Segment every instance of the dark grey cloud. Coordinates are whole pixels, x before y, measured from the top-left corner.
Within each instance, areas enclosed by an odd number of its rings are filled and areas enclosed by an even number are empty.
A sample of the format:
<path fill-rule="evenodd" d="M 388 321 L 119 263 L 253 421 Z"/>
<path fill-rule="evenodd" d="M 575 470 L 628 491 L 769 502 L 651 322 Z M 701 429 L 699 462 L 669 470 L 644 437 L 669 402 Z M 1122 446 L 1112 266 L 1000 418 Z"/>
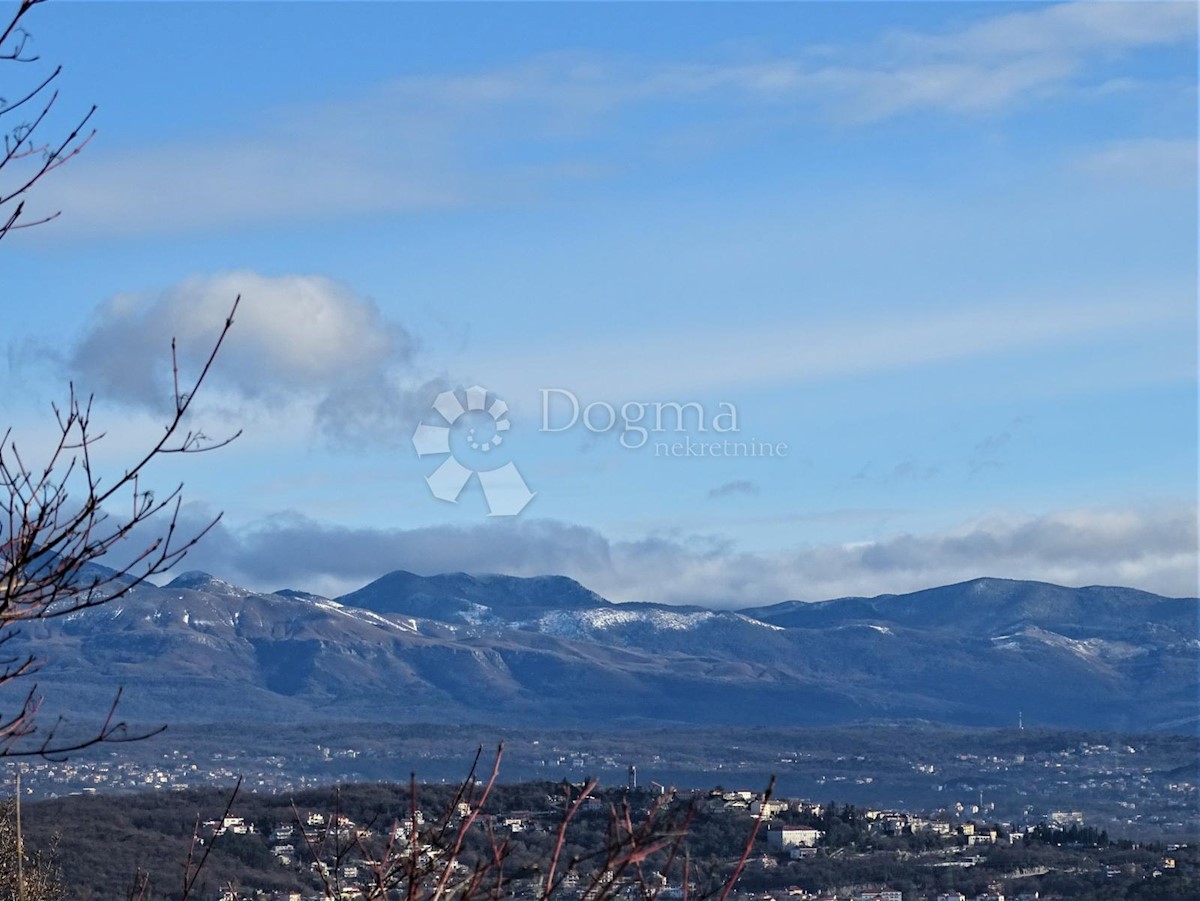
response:
<path fill-rule="evenodd" d="M 851 477 L 851 481 L 860 482 L 869 482 L 882 485 L 889 485 L 906 482 L 927 481 L 938 477 L 943 468 L 938 464 L 922 462 L 914 459 L 905 459 L 889 467 L 876 467 L 872 461 L 868 461 Z"/>
<path fill-rule="evenodd" d="M 314 407 L 314 428 L 333 446 L 343 450 L 357 450 L 375 447 L 381 444 L 392 446 L 407 442 L 418 422 L 429 414 L 436 394 L 454 387 L 448 377 L 443 376 L 426 380 L 415 385 L 401 383 L 382 372 L 367 375 L 355 381 L 345 381 L 333 385 Z"/>
<path fill-rule="evenodd" d="M 749 480 L 733 480 L 711 489 L 707 493 L 708 498 L 715 499 L 738 495 L 756 495 L 760 492 L 757 484 Z"/>
<path fill-rule="evenodd" d="M 1028 417 L 1022 415 L 1011 420 L 1002 430 L 984 437 L 973 446 L 968 462 L 970 475 L 975 476 L 987 470 L 1003 468 L 1003 455 L 1021 428 L 1029 421 Z"/>

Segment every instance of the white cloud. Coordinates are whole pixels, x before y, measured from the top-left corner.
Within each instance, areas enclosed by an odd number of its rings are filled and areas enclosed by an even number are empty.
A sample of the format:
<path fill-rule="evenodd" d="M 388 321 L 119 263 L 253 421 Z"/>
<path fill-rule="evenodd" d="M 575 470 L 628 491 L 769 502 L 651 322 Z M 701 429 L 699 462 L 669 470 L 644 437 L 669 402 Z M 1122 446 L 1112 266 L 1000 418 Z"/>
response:
<path fill-rule="evenodd" d="M 390 109 L 380 107 L 372 117 L 355 120 L 357 103 L 337 107 L 264 113 L 260 129 L 104 153 L 101 143 L 39 186 L 38 209 L 70 211 L 60 220 L 64 232 L 131 234 L 225 227 L 241 228 L 266 222 L 315 220 L 349 215 L 448 208 L 462 203 L 467 194 L 452 164 L 450 147 L 433 139 L 434 122 L 421 122 L 407 130 Z M 325 128 L 311 128 L 314 120 L 324 120 Z"/>
<path fill-rule="evenodd" d="M 1194 4 L 1174 2 L 1062 2 L 1037 9 L 989 17 L 955 32 L 942 35 L 893 35 L 892 43 L 907 54 L 917 53 L 934 56 L 968 56 L 998 59 L 1041 54 L 1069 55 L 1121 51 L 1147 46 L 1190 40 L 1196 34 L 1197 16 Z"/>
<path fill-rule="evenodd" d="M 393 417 L 407 415 L 409 387 L 416 380 L 411 367 L 415 341 L 403 327 L 386 319 L 374 302 L 321 275 L 266 276 L 244 270 L 188 279 L 157 294 L 118 295 L 100 307 L 70 355 L 69 368 L 85 390 L 106 399 L 157 412 L 169 408 L 173 394 L 170 350 L 172 339 L 177 341 L 181 387 L 186 389 L 211 350 L 236 297 L 242 296 L 236 319 L 207 382 L 204 400 L 237 407 L 305 410 L 329 438 L 357 440 L 364 417 L 373 421 L 372 431 L 378 435 Z"/>
<path fill-rule="evenodd" d="M 860 124 L 921 112 L 976 115 L 1003 112 L 1025 101 L 1112 82 L 1105 66 L 1129 51 L 1196 40 L 1196 10 L 1187 3 L 1065 3 L 1035 10 L 995 15 L 943 32 L 894 31 L 863 45 L 809 46 L 790 56 L 747 61 L 637 62 L 569 54 L 549 54 L 508 68 L 454 75 L 436 73 L 393 79 L 354 99 L 263 111 L 256 127 L 207 139 L 180 140 L 104 153 L 101 144 L 39 187 L 39 210 L 70 210 L 54 232 L 131 233 L 249 225 L 377 213 L 398 213 L 496 202 L 561 185 L 563 181 L 601 177 L 681 137 L 672 110 L 686 102 L 690 119 L 701 102 L 707 128 L 724 133 L 735 120 L 741 132 L 748 116 L 756 116 L 770 128 L 821 118 Z M 637 128 L 623 137 L 616 124 L 621 113 L 657 106 L 662 115 L 639 117 Z M 597 158 L 592 137 L 607 137 L 605 158 Z"/>
<path fill-rule="evenodd" d="M 1087 83 L 1095 65 L 1140 48 L 1196 41 L 1195 8 L 1179 3 L 1064 2 L 1030 11 L 990 16 L 959 29 L 936 32 L 893 31 L 873 45 L 850 50 L 853 64 L 834 64 L 810 74 L 810 79 L 840 98 L 840 117 L 850 122 L 868 122 L 921 111 L 978 114 L 1003 111 L 1023 101 L 1050 96 L 1077 82 Z"/>
<path fill-rule="evenodd" d="M 474 355 L 469 363 L 496 385 L 503 385 L 506 398 L 516 406 L 522 398 L 538 399 L 540 388 L 559 387 L 577 392 L 583 403 L 600 398 L 613 402 L 693 397 L 714 389 L 753 385 L 777 385 L 907 368 L 1048 347 L 1079 345 L 1107 338 L 1174 327 L 1194 327 L 1194 303 L 1187 295 L 1167 293 L 1139 297 L 1137 304 L 1119 296 L 1078 301 L 1059 300 L 980 303 L 966 300 L 947 306 L 873 317 L 867 330 L 861 320 L 776 321 L 768 328 L 740 328 L 726 323 L 704 330 L 681 329 L 620 340 L 621 366 L 613 366 L 614 339 L 606 335 L 593 342 L 543 346 L 522 351 L 510 348 L 503 357 L 487 359 Z"/>
<path fill-rule="evenodd" d="M 1197 178 L 1198 153 L 1196 139 L 1167 139 L 1147 138 L 1112 142 L 1084 155 L 1075 162 L 1078 169 L 1096 178 L 1132 181 L 1167 187 L 1189 187 L 1194 190 Z"/>

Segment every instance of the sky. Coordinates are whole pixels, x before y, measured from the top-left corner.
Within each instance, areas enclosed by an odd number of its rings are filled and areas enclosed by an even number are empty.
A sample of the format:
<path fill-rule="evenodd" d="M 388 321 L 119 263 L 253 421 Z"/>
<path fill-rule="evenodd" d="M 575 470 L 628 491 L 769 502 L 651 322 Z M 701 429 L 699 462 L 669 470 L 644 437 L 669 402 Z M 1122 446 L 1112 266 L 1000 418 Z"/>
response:
<path fill-rule="evenodd" d="M 29 193 L 29 213 L 62 215 L 2 242 L 5 364 L 0 371 L 7 425 L 30 456 L 47 452 L 68 382 L 95 396 L 96 462 L 114 474 L 159 434 L 170 402 L 170 339 L 177 338 L 183 372 L 195 372 L 239 293 L 235 325 L 195 403 L 194 424 L 210 435 L 243 434 L 218 452 L 161 459 L 151 474 L 164 491 L 183 481 L 186 526 L 224 517 L 184 564 L 260 590 L 296 587 L 336 596 L 394 569 L 569 575 L 611 599 L 735 606 L 907 591 L 984 576 L 1130 586 L 1175 596 L 1197 594 L 1197 12 L 1194 3 L 122 3 L 51 0 L 26 20 L 37 62 L 3 72 L 5 98 L 62 64 L 58 100 L 44 128 L 63 134 L 95 103 L 96 138 Z"/>

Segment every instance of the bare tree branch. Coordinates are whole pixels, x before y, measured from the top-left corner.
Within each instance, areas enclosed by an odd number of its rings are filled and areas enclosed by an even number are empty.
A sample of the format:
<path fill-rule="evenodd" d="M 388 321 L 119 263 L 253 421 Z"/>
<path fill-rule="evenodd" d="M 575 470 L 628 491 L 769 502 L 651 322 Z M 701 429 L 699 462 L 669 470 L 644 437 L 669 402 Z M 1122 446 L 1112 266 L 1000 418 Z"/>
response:
<path fill-rule="evenodd" d="M 233 324 L 240 298 L 236 298 L 197 375 L 183 379 L 172 341 L 173 408 L 160 436 L 124 471 L 107 479 L 96 466 L 93 449 L 105 436 L 92 423 L 93 397 L 82 398 L 71 383 L 64 405 L 52 407 L 58 440 L 36 465 L 24 454 L 10 430 L 0 434 L 0 647 L 10 646 L 24 622 L 70 615 L 117 600 L 155 576 L 171 570 L 219 520 L 219 516 L 187 535 L 179 527 L 183 485 L 160 494 L 142 487 L 152 462 L 167 455 L 197 453 L 224 447 L 240 433 L 214 441 L 189 423 L 188 412 Z M 16 101 L 0 100 L 3 146 L 0 152 L 0 240 L 15 230 L 45 223 L 59 215 L 55 213 L 26 219 L 26 196 L 45 176 L 81 154 L 96 133 L 88 127 L 97 108 L 91 107 L 60 140 L 41 136 L 60 97 L 55 85 L 63 69 L 59 66 L 15 93 Z M 43 663 L 31 653 L 0 657 L 0 757 L 28 755 L 55 757 L 100 743 L 135 740 L 158 732 L 132 732 L 117 715 L 120 690 L 100 725 L 84 737 L 61 737 L 63 720 L 39 726 L 41 699 L 36 687 L 19 691 L 17 704 L 4 701 L 5 695 L 36 673 Z M 38 57 L 27 52 L 29 37 L 22 24 L 27 13 L 44 0 L 21 0 L 8 24 L 0 30 L 0 62 L 34 62 Z M 24 117 L 11 126 L 5 117 Z"/>

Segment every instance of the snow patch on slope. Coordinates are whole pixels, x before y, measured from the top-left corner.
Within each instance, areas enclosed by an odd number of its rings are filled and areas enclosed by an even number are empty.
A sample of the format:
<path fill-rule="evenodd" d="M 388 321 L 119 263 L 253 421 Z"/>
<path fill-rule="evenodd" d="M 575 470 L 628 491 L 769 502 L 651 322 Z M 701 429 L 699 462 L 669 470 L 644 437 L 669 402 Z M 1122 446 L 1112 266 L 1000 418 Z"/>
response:
<path fill-rule="evenodd" d="M 740 613 L 731 614 L 736 618 L 751 625 L 774 631 L 781 632 L 787 631 L 784 627 L 761 621 Z"/>
<path fill-rule="evenodd" d="M 546 614 L 531 624 L 537 631 L 560 637 L 573 638 L 586 637 L 593 633 L 631 625 L 642 624 L 659 631 L 686 631 L 694 629 L 718 615 L 710 611 L 680 612 L 660 610 L 625 610 L 606 608 L 598 608 L 584 611 L 556 611 Z"/>
<path fill-rule="evenodd" d="M 1096 638 L 1075 639 L 1048 630 L 1032 627 L 1013 634 L 996 636 L 991 639 L 995 647 L 1008 650 L 1017 650 L 1028 646 L 1032 642 L 1066 651 L 1088 662 L 1096 664 L 1105 664 L 1112 661 L 1129 659 L 1147 653 L 1147 649 L 1133 643 Z"/>
<path fill-rule="evenodd" d="M 467 624 L 477 626 L 489 621 L 495 619 L 495 615 L 490 607 L 472 602 L 467 602 L 467 608 L 458 612 L 458 616 Z"/>
<path fill-rule="evenodd" d="M 552 611 L 531 622 L 518 624 L 517 628 L 525 628 L 562 638 L 585 639 L 606 631 L 631 626 L 640 626 L 659 632 L 686 632 L 698 629 L 707 624 L 734 619 L 765 630 L 784 632 L 785 628 L 763 622 L 739 613 L 703 610 L 625 609 L 608 607 L 576 611 Z"/>
<path fill-rule="evenodd" d="M 391 620 L 374 612 L 360 608 L 347 606 L 336 601 L 322 599 L 309 601 L 313 606 L 326 611 L 387 628 L 394 628 L 413 633 L 420 632 L 414 619 Z"/>

